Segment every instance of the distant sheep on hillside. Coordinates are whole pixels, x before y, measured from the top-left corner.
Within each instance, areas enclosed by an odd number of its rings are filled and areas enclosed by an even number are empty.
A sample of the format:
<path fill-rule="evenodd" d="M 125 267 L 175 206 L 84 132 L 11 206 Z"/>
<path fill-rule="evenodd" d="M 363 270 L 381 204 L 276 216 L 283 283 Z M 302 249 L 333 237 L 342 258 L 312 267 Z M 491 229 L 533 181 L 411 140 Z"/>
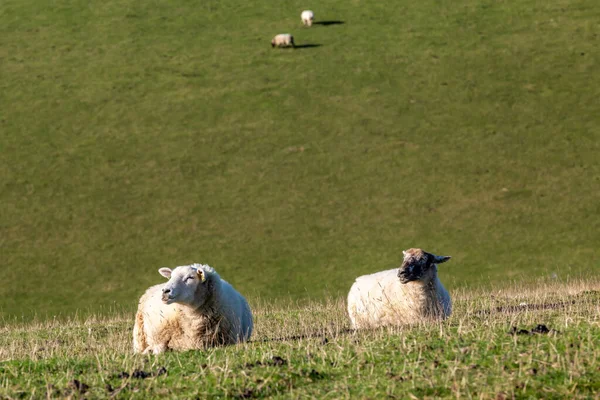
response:
<path fill-rule="evenodd" d="M 303 25 L 308 26 L 308 27 L 312 26 L 314 18 L 314 14 L 313 11 L 309 10 L 306 10 L 301 13 L 301 18 Z"/>
<path fill-rule="evenodd" d="M 150 287 L 140 299 L 133 332 L 133 347 L 135 353 L 161 353 L 168 349 L 179 350 L 200 349 L 217 345 L 233 344 L 250 338 L 253 328 L 253 322 L 250 308 L 244 297 L 225 281 L 208 265 L 195 264 L 187 266 L 181 266 L 174 269 L 160 268 L 159 273 L 170 280 L 168 282 Z"/>
<path fill-rule="evenodd" d="M 295 47 L 293 35 L 289 34 L 278 34 L 272 39 L 271 43 L 272 47 L 290 47 L 288 46 Z"/>
<path fill-rule="evenodd" d="M 359 277 L 351 287 L 348 297 L 348 311 L 353 329 L 372 328 L 383 326 L 412 324 L 424 321 L 447 318 L 451 313 L 451 298 L 437 276 L 437 264 L 447 262 L 451 257 L 447 256 L 437 256 L 426 252 L 420 249 L 409 249 L 403 252 L 404 256 L 403 263 L 399 269 L 393 269 Z"/>

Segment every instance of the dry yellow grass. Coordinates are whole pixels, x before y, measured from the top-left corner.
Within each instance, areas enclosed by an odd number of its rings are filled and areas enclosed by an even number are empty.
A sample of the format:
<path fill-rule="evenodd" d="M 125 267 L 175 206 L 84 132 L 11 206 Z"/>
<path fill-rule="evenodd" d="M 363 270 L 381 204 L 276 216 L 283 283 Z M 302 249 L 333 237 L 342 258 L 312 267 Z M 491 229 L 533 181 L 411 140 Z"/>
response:
<path fill-rule="evenodd" d="M 158 398 L 167 395 L 178 398 L 203 397 L 364 398 L 387 396 L 404 398 L 595 398 L 600 380 L 600 280 L 593 278 L 563 283 L 547 280 L 528 285 L 511 284 L 491 291 L 463 290 L 454 293 L 454 313 L 449 320 L 439 323 L 356 332 L 349 331 L 344 300 L 336 299 L 324 303 L 316 302 L 301 306 L 275 306 L 265 303 L 254 304 L 256 330 L 251 342 L 234 346 L 153 356 L 133 355 L 131 345 L 132 315 L 119 315 L 112 318 L 91 316 L 87 319 L 4 325 L 0 329 L 0 398 L 77 395 L 84 396 L 74 388 L 74 381 L 86 383 L 85 393 L 92 397 Z M 550 331 L 533 332 L 540 323 Z"/>

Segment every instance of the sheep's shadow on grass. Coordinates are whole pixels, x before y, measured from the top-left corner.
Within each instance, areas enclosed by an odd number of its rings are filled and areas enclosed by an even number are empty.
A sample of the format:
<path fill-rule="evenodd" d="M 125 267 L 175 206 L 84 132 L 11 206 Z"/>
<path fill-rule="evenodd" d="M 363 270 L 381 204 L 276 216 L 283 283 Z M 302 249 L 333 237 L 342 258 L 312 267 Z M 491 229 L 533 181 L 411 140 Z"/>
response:
<path fill-rule="evenodd" d="M 334 337 L 350 334 L 354 332 L 354 330 L 349 328 L 344 328 L 328 334 L 323 332 L 304 334 L 297 335 L 284 337 L 280 337 L 268 338 L 257 340 L 250 340 L 249 342 L 259 343 L 274 342 L 279 342 L 296 341 L 306 339 L 311 339 L 320 338 L 323 340 L 328 341 L 327 336 Z"/>
<path fill-rule="evenodd" d="M 497 307 L 492 310 L 480 310 L 475 313 L 481 315 L 488 315 L 494 313 L 516 313 L 524 311 L 549 310 L 553 310 L 565 308 L 570 305 L 577 304 L 574 300 L 570 302 L 562 302 L 546 304 L 527 304 L 515 306 L 503 306 Z"/>
<path fill-rule="evenodd" d="M 295 45 L 294 49 L 302 49 L 313 48 L 320 47 L 323 45 L 319 44 L 302 44 L 298 45 Z"/>
<path fill-rule="evenodd" d="M 340 25 L 345 23 L 344 21 L 338 20 L 328 20 L 324 21 L 317 21 L 312 24 L 317 25 L 328 26 L 333 25 Z"/>

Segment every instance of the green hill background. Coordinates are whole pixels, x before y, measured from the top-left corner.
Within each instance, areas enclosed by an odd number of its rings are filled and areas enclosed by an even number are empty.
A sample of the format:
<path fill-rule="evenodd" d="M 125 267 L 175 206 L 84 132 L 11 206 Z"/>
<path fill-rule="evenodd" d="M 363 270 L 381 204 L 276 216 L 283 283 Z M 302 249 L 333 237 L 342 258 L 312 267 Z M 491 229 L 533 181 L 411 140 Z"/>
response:
<path fill-rule="evenodd" d="M 144 288 L 162 281 L 156 269 L 195 262 L 208 263 L 249 298 L 271 301 L 297 301 L 344 295 L 356 276 L 398 266 L 404 248 L 418 247 L 454 258 L 439 271 L 447 287 L 502 285 L 545 275 L 564 281 L 575 275 L 600 272 L 600 66 L 600 6 L 593 0 L 519 1 L 466 0 L 418 1 L 337 0 L 311 5 L 298 1 L 153 1 L 3 0 L 0 6 L 0 306 L 2 318 L 67 315 L 80 311 L 109 312 L 114 305 L 133 311 Z M 271 49 L 270 38 L 279 32 L 292 32 L 300 49 Z M 317 21 L 336 21 L 302 29 L 299 15 L 304 8 L 313 8 Z"/>

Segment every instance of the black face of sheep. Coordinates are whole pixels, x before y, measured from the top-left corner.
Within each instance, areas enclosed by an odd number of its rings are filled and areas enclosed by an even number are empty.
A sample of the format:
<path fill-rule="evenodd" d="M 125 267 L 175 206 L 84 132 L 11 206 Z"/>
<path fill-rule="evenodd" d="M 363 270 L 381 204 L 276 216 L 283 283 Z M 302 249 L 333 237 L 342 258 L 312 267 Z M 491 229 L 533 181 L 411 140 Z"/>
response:
<path fill-rule="evenodd" d="M 404 260 L 398 272 L 398 276 L 402 284 L 404 284 L 415 281 L 420 281 L 427 282 L 435 277 L 437 270 L 435 265 L 448 261 L 451 257 L 447 256 L 437 256 L 419 249 L 412 248 L 403 252 L 404 254 Z"/>

